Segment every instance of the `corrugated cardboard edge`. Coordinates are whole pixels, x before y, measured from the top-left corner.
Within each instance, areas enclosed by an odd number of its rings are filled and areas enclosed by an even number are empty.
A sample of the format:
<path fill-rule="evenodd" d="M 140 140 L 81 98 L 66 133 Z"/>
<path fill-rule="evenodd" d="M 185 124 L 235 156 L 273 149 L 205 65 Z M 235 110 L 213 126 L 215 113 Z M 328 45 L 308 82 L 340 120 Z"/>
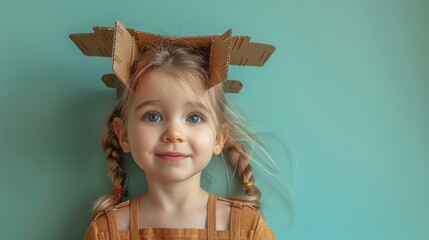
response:
<path fill-rule="evenodd" d="M 213 40 L 211 47 L 210 60 L 209 67 L 211 80 L 209 88 L 217 85 L 227 79 L 227 75 L 230 56 L 231 45 L 231 41 L 232 29 L 228 29 L 225 33 Z"/>
<path fill-rule="evenodd" d="M 136 45 L 134 37 L 130 34 L 126 28 L 116 19 L 114 33 L 112 54 L 112 67 L 113 71 L 120 80 L 128 87 L 130 82 L 131 76 L 131 66 L 134 59 L 138 51 Z"/>

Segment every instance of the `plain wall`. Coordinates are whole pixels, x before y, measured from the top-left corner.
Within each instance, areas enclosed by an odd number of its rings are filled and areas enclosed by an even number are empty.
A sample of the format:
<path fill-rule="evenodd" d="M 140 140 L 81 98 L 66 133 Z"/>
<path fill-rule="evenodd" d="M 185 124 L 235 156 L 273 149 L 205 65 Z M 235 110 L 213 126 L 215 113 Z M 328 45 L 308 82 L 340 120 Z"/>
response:
<path fill-rule="evenodd" d="M 292 225 L 289 200 L 280 201 L 274 188 L 265 187 L 266 220 L 280 239 L 429 239 L 429 93 L 429 2 L 413 0 L 325 0 L 295 0 L 240 1 L 234 0 L 200 1 L 88 1 L 20 0 L 1 3 L 0 71 L 1 75 L 0 100 L 0 180 L 1 188 L 0 239 L 81 239 L 90 221 L 90 208 L 93 200 L 110 189 L 106 174 L 106 166 L 99 142 L 104 118 L 114 97 L 114 92 L 106 88 L 100 80 L 102 74 L 111 72 L 111 59 L 84 56 L 68 37 L 69 33 L 90 32 L 93 26 L 113 26 L 114 19 L 120 19 L 127 27 L 176 36 L 219 34 L 231 27 L 235 35 L 250 35 L 253 41 L 274 44 L 278 49 L 263 68 L 231 66 L 228 78 L 243 80 L 243 92 L 231 98 L 248 117 L 254 131 L 276 133 L 282 141 L 286 158 L 276 158 L 277 163 L 287 175 L 296 200 L 296 214 Z M 268 180 L 261 175 L 260 182 Z M 142 188 L 135 183 L 132 188 Z"/>

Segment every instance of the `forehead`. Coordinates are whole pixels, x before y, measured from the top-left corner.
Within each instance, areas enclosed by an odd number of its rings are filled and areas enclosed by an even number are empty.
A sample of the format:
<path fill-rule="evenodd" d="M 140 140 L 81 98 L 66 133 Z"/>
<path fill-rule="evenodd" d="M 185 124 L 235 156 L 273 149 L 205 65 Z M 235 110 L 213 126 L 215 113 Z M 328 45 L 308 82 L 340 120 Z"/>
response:
<path fill-rule="evenodd" d="M 175 72 L 175 77 L 163 70 L 153 70 L 143 75 L 143 76 L 140 80 L 134 93 L 132 102 L 137 103 L 149 100 L 156 100 L 178 102 L 184 102 L 182 101 L 203 103 L 204 105 L 209 104 L 208 97 L 208 92 L 202 81 L 190 73 L 182 71 L 184 73 Z"/>

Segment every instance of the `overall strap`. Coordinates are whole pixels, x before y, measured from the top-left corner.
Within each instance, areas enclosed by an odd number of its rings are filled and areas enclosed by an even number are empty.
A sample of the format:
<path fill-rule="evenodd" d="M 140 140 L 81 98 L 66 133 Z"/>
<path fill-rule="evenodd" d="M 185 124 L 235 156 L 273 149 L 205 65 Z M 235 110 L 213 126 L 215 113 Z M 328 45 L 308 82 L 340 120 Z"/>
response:
<path fill-rule="evenodd" d="M 113 211 L 109 211 L 105 214 L 107 214 L 108 222 L 109 226 L 110 240 L 119 240 L 119 231 L 118 222 L 116 216 L 116 215 Z"/>
<path fill-rule="evenodd" d="M 217 196 L 213 194 L 209 194 L 208 204 L 207 209 L 207 224 L 208 240 L 213 240 L 217 239 L 216 216 L 216 210 Z"/>
<path fill-rule="evenodd" d="M 230 240 L 239 240 L 240 238 L 240 217 L 243 207 L 243 206 L 242 202 L 237 201 L 233 201 L 231 208 L 230 228 Z"/>
<path fill-rule="evenodd" d="M 130 202 L 130 240 L 139 240 L 139 213 L 138 198 L 136 199 L 132 199 Z"/>

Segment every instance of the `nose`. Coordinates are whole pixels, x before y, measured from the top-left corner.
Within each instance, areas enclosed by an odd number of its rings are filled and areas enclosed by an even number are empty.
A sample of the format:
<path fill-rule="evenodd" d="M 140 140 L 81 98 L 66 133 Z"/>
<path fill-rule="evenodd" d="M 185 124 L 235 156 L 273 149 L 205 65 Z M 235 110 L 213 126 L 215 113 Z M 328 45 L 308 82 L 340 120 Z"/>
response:
<path fill-rule="evenodd" d="M 169 122 L 168 124 L 167 122 L 166 128 L 161 137 L 163 142 L 170 143 L 180 143 L 185 141 L 185 136 L 183 127 L 180 123 L 174 122 Z"/>

